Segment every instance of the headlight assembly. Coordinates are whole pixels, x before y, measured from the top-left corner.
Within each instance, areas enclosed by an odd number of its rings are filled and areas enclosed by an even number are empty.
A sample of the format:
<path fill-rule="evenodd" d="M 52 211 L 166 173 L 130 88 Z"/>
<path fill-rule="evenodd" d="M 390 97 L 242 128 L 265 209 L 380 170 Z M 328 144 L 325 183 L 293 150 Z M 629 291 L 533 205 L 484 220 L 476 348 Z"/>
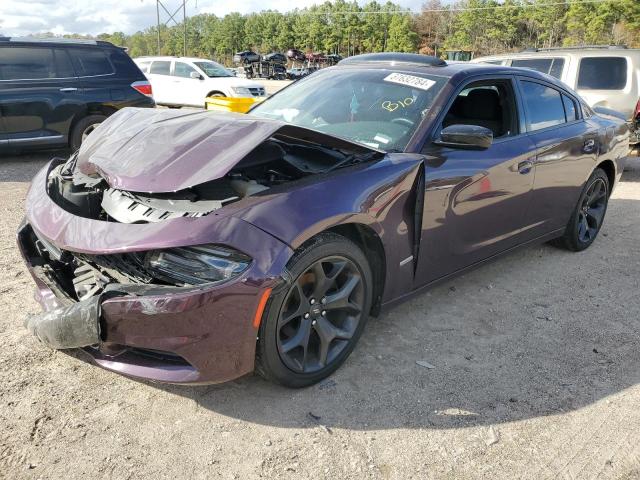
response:
<path fill-rule="evenodd" d="M 203 245 L 199 246 L 182 247 L 153 251 L 148 253 L 145 260 L 145 266 L 149 273 L 157 278 L 171 283 L 183 285 L 195 285 L 209 283 L 223 283 L 236 277 L 246 270 L 250 264 L 251 258 L 233 249 L 217 245 Z"/>
<path fill-rule="evenodd" d="M 241 96 L 246 96 L 250 97 L 252 96 L 251 92 L 248 88 L 244 87 L 231 87 L 235 94 Z"/>

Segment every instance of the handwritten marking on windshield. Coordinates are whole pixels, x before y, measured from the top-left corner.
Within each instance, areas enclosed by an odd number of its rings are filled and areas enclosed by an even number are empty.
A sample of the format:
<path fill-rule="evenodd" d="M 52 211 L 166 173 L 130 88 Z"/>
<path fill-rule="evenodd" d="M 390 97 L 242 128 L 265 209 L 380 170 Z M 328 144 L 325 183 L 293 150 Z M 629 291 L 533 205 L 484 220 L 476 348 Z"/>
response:
<path fill-rule="evenodd" d="M 393 112 L 399 108 L 405 108 L 411 105 L 414 101 L 412 97 L 408 97 L 402 100 L 398 100 L 398 102 L 394 102 L 387 100 L 381 103 L 382 108 L 388 110 L 389 112 Z"/>

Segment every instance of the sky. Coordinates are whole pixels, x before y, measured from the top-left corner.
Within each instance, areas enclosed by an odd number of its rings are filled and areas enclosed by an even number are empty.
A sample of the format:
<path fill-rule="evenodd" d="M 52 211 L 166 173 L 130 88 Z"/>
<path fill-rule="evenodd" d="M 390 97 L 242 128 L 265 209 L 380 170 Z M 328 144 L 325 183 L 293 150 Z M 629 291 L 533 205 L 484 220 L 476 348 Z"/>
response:
<path fill-rule="evenodd" d="M 119 31 L 130 34 L 156 24 L 156 0 L 0 0 L 0 33 L 9 36 L 21 36 L 42 32 L 52 32 L 56 34 L 76 33 L 96 35 L 100 33 Z M 322 0 L 256 0 L 225 1 L 214 0 L 187 0 L 187 16 L 203 13 L 211 13 L 221 16 L 234 11 L 244 14 L 269 9 L 277 10 L 283 12 L 296 7 L 301 8 L 321 3 Z M 396 3 L 408 9 L 418 11 L 424 0 L 396 0 Z M 172 14 L 181 4 L 180 0 L 161 0 Z M 169 17 L 161 10 L 161 21 Z M 181 11 L 176 17 L 181 18 Z"/>

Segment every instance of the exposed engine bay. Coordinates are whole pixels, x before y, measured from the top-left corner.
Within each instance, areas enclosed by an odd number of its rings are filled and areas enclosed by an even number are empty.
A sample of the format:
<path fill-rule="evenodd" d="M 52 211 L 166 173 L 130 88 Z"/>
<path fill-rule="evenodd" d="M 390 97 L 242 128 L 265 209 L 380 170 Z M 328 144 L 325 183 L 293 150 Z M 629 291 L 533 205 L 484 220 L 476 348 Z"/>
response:
<path fill-rule="evenodd" d="M 60 206 L 71 213 L 87 218 L 124 223 L 152 223 L 180 217 L 201 217 L 246 197 L 262 194 L 277 186 L 297 181 L 309 176 L 327 173 L 335 169 L 382 157 L 380 152 L 351 152 L 342 148 L 328 147 L 280 135 L 275 135 L 260 144 L 240 161 L 224 176 L 189 188 L 172 192 L 133 192 L 112 188 L 100 174 L 86 175 L 76 168 L 77 153 L 71 156 L 69 160 L 53 167 L 48 176 L 47 189 L 49 196 Z"/>

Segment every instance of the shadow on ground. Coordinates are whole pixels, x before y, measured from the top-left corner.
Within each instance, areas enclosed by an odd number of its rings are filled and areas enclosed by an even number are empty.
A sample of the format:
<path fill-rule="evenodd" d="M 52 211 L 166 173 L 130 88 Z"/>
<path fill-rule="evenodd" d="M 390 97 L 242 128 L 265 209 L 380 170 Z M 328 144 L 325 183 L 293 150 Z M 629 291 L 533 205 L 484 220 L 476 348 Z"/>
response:
<path fill-rule="evenodd" d="M 637 258 L 640 235 L 640 201 L 621 196 L 611 200 L 607 221 L 597 242 L 587 252 L 571 253 L 545 245 L 520 250 L 491 264 L 442 285 L 402 305 L 376 319 L 372 319 L 352 356 L 335 374 L 318 385 L 300 390 L 285 389 L 252 375 L 223 385 L 192 387 L 150 384 L 169 393 L 191 399 L 201 407 L 232 418 L 279 427 L 309 427 L 321 424 L 329 428 L 370 429 L 405 428 L 457 428 L 500 423 L 557 414 L 582 408 L 635 385 L 640 381 L 640 330 L 637 280 L 640 276 L 640 263 Z M 636 188 L 640 178 L 640 161 L 624 174 L 622 188 Z M 29 181 L 30 169 L 16 169 L 12 181 Z M 435 368 L 420 367 L 416 361 L 426 361 Z M 33 158 L 34 172 L 44 161 Z"/>

